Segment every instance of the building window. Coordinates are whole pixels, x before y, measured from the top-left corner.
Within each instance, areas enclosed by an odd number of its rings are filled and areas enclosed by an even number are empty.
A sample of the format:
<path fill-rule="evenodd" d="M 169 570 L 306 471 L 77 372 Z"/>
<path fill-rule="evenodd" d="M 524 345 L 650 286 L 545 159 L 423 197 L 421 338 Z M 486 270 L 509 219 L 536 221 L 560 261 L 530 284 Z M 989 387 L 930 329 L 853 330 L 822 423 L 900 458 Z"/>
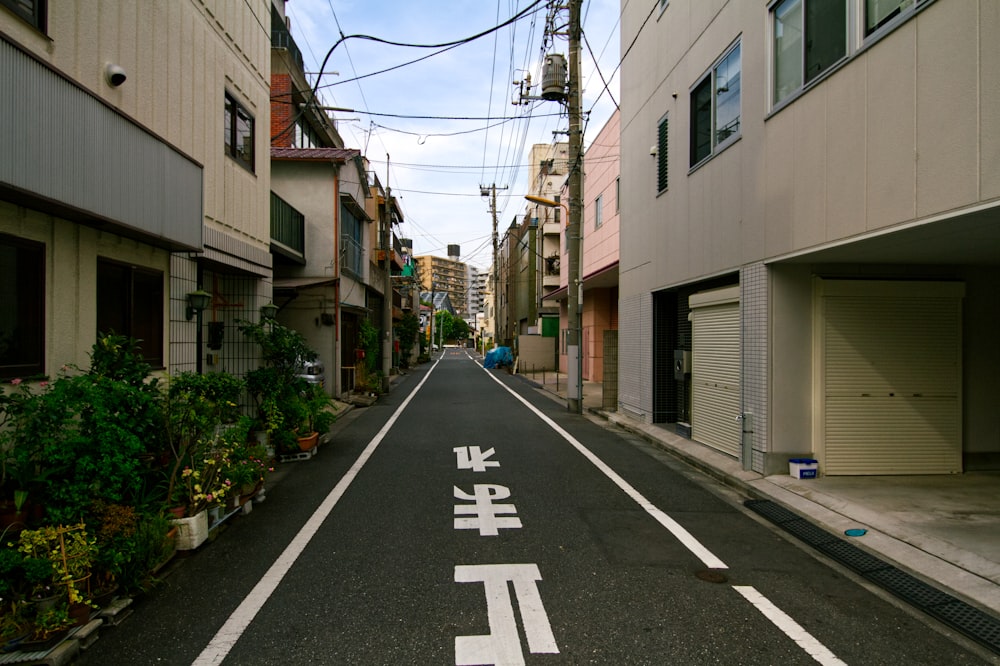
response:
<path fill-rule="evenodd" d="M 921 5 L 926 4 L 931 0 L 864 0 L 865 18 L 865 36 L 869 35 L 875 32 L 885 25 L 894 21 L 899 17 L 911 14 Z"/>
<path fill-rule="evenodd" d="M 155 368 L 164 368 L 163 341 L 164 278 L 162 272 L 133 266 L 104 259 L 97 259 L 97 334 L 114 333 L 136 339 L 144 360 Z"/>
<path fill-rule="evenodd" d="M 847 55 L 848 39 L 848 8 L 846 0 L 783 0 L 772 6 L 774 78 L 773 103 L 779 103 L 828 70 Z"/>
<path fill-rule="evenodd" d="M 738 138 L 740 133 L 740 98 L 741 76 L 740 43 L 737 43 L 719 59 L 709 72 L 693 88 L 691 94 L 691 166 L 695 165 Z"/>
<path fill-rule="evenodd" d="M 0 5 L 8 8 L 16 15 L 33 26 L 44 34 L 47 28 L 46 24 L 47 4 L 46 0 L 0 0 Z"/>
<path fill-rule="evenodd" d="M 350 207 L 342 205 L 341 210 L 342 243 L 341 252 L 341 268 L 356 277 L 363 278 L 364 245 L 363 228 L 363 222 L 354 213 Z"/>
<path fill-rule="evenodd" d="M 225 96 L 225 147 L 226 153 L 250 171 L 254 172 L 254 117 L 228 93 Z"/>
<path fill-rule="evenodd" d="M 0 235 L 0 378 L 6 379 L 44 374 L 44 305 L 45 283 L 45 245 L 9 236 Z"/>
<path fill-rule="evenodd" d="M 660 122 L 657 131 L 657 192 L 665 192 L 668 188 L 668 168 L 669 136 L 668 132 L 669 124 L 669 116 L 664 116 Z"/>
<path fill-rule="evenodd" d="M 595 230 L 601 227 L 603 223 L 603 195 L 599 195 L 595 200 Z"/>

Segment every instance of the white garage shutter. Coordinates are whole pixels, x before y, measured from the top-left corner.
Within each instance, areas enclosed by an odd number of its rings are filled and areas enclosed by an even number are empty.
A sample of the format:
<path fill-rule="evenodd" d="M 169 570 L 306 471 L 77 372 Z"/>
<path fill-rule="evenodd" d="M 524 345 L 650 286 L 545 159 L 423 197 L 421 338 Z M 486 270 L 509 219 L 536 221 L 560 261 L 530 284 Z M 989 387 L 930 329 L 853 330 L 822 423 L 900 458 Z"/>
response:
<path fill-rule="evenodd" d="M 734 457 L 740 457 L 741 424 L 737 419 L 740 413 L 740 335 L 739 286 L 692 295 L 688 301 L 692 310 L 692 365 L 691 369 L 692 397 L 691 425 L 693 439 Z"/>
<path fill-rule="evenodd" d="M 826 281 L 823 286 L 823 344 L 824 438 L 823 473 L 831 475 L 864 475 L 956 473 L 961 471 L 961 285 L 954 283 L 872 282 Z"/>

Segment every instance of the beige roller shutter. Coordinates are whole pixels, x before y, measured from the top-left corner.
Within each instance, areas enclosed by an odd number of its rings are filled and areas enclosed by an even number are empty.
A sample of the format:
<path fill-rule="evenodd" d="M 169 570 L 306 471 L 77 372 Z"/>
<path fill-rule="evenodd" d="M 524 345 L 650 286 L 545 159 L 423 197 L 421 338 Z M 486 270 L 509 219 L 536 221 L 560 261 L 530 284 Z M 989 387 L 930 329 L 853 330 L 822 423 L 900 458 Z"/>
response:
<path fill-rule="evenodd" d="M 961 471 L 961 283 L 841 281 L 823 282 L 823 386 L 824 410 L 822 473 L 832 475 L 864 475 L 956 473 Z"/>
<path fill-rule="evenodd" d="M 741 430 L 740 423 L 737 419 L 740 413 L 740 333 L 739 286 L 694 294 L 689 299 L 692 315 L 692 366 L 691 370 L 692 396 L 691 426 L 693 439 L 734 457 L 739 457 Z"/>

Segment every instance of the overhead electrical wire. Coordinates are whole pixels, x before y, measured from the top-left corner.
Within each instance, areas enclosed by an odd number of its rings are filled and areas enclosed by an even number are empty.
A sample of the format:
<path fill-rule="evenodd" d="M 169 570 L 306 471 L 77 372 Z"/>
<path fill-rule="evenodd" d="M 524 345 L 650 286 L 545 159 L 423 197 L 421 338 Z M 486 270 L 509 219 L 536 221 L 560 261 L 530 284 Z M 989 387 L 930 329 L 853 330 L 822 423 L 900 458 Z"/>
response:
<path fill-rule="evenodd" d="M 369 35 L 359 34 L 345 35 L 340 30 L 340 37 L 328 50 L 318 70 L 315 82 L 312 87 L 310 97 L 314 99 L 325 71 L 326 66 L 335 49 L 342 44 L 351 39 L 358 39 L 392 46 L 439 49 L 446 47 L 452 47 L 468 43 L 499 30 L 519 20 L 530 13 L 534 8 L 546 0 L 536 0 L 525 9 L 498 25 L 465 38 L 442 43 L 428 44 L 420 44 L 394 41 Z M 303 113 L 300 108 L 287 127 L 276 135 L 272 137 L 272 141 L 287 133 L 296 124 Z"/>

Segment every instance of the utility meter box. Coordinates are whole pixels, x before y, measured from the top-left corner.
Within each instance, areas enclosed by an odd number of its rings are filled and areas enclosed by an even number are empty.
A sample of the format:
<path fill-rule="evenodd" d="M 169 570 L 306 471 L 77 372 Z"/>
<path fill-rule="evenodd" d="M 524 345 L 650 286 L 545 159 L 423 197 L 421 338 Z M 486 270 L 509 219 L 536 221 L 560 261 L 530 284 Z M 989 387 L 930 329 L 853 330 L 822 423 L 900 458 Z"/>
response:
<path fill-rule="evenodd" d="M 675 380 L 682 381 L 691 373 L 691 352 L 687 350 L 675 350 L 674 355 L 674 376 Z"/>

